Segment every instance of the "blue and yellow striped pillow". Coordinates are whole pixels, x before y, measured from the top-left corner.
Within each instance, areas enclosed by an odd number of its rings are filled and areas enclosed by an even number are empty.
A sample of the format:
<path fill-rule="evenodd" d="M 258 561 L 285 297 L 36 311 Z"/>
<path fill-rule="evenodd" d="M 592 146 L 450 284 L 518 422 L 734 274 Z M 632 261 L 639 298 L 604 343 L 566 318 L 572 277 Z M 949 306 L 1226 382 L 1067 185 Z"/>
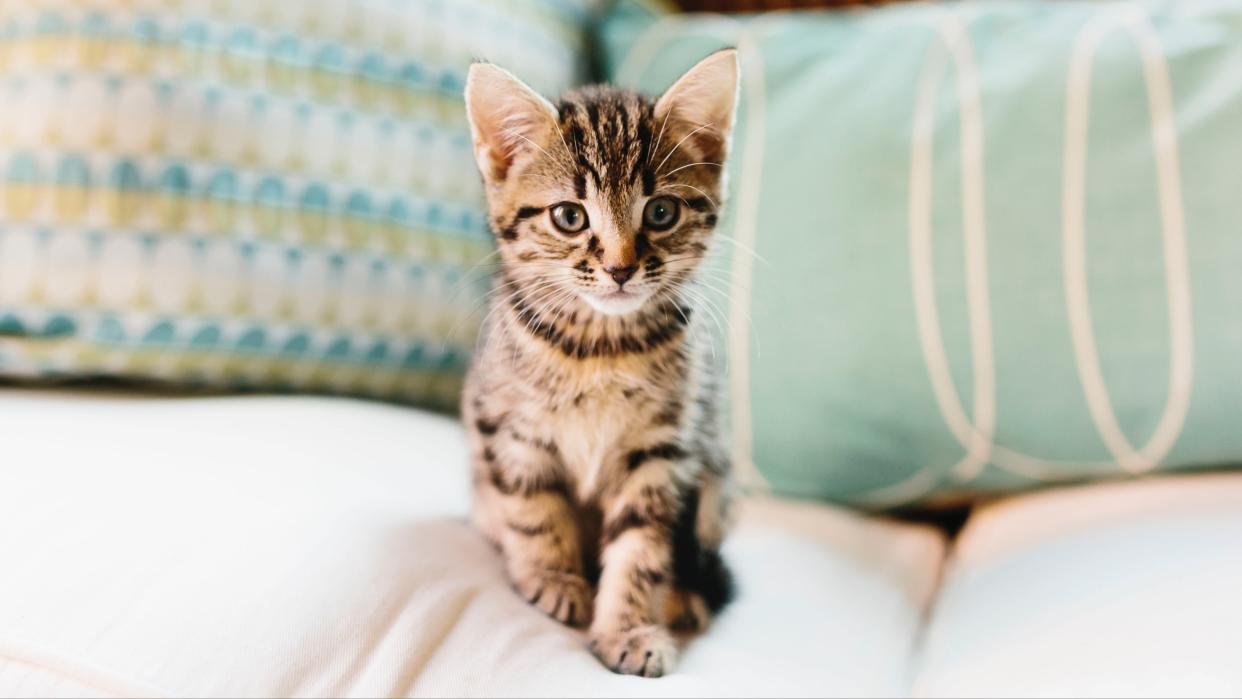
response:
<path fill-rule="evenodd" d="M 544 91 L 556 93 L 581 78 L 589 0 L 171 0 L 159 3 L 24 0 L 0 4 L 0 264 L 0 375 L 14 377 L 100 376 L 157 379 L 180 383 L 354 393 L 434 404 L 454 402 L 479 316 L 471 317 L 486 289 L 486 274 L 470 272 L 491 250 L 461 97 L 464 74 L 472 58 L 485 57 L 517 70 Z"/>

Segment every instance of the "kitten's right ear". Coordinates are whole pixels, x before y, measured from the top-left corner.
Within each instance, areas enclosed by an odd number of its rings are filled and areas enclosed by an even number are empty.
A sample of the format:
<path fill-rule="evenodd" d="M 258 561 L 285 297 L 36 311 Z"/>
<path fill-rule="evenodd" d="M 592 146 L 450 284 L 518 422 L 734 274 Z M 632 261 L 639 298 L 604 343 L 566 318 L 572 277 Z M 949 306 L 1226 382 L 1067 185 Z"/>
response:
<path fill-rule="evenodd" d="M 475 63 L 470 67 L 466 82 L 465 95 L 466 107 L 471 129 L 476 160 L 486 182 L 491 185 L 503 182 L 515 161 L 547 146 L 558 124 L 559 116 L 553 105 L 509 72 L 489 63 Z"/>
<path fill-rule="evenodd" d="M 703 59 L 684 74 L 658 99 L 653 113 L 658 123 L 672 125 L 676 134 L 680 130 L 694 135 L 693 143 L 698 147 L 700 157 L 706 161 L 723 162 L 728 150 L 735 118 L 739 86 L 739 65 L 737 49 L 730 48 L 717 51 Z"/>

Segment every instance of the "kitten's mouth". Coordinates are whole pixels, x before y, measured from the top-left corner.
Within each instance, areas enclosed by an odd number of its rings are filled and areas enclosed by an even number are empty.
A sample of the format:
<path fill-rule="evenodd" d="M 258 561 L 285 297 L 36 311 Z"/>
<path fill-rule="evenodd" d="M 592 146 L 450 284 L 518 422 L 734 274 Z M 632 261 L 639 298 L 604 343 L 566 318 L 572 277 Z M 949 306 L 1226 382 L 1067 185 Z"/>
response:
<path fill-rule="evenodd" d="M 632 312 L 641 307 L 647 298 L 648 294 L 642 294 L 621 288 L 604 294 L 582 294 L 583 299 L 595 310 L 606 315 L 624 315 Z"/>

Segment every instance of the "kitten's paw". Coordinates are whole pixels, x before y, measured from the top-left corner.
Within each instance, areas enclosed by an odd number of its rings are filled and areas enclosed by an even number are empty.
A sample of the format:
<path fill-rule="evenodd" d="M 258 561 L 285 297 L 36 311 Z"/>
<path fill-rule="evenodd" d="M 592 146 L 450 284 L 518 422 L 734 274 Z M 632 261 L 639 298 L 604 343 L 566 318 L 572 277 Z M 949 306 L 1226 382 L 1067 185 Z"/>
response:
<path fill-rule="evenodd" d="M 711 612 L 702 595 L 678 588 L 674 588 L 669 591 L 665 600 L 664 610 L 666 623 L 670 630 L 676 633 L 694 634 L 705 631 L 710 623 L 712 617 Z"/>
<path fill-rule="evenodd" d="M 591 634 L 590 649 L 602 663 L 616 673 L 649 677 L 659 677 L 671 671 L 676 658 L 676 646 L 668 630 L 660 626 L 649 625 L 622 631 L 611 631 Z"/>
<path fill-rule="evenodd" d="M 573 627 L 582 627 L 588 624 L 591 619 L 593 596 L 592 590 L 583 577 L 577 574 L 554 571 L 542 571 L 525 576 L 516 586 L 519 593 L 531 604 L 556 620 Z"/>

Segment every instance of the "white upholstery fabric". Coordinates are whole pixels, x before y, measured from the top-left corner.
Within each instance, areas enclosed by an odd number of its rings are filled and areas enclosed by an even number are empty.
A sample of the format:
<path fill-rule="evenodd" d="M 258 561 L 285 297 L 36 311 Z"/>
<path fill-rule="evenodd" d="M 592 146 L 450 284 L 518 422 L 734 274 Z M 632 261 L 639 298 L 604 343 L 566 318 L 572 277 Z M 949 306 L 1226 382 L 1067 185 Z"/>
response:
<path fill-rule="evenodd" d="M 1242 696 L 1242 474 L 1173 478 L 1085 487 L 1017 498 L 984 509 L 974 515 L 955 546 L 929 629 L 915 694 L 929 696 Z"/>
<path fill-rule="evenodd" d="M 609 674 L 586 652 L 583 638 L 532 611 L 508 589 L 496 554 L 463 520 L 468 507 L 467 469 L 461 434 L 453 421 L 415 411 L 340 400 L 303 398 L 124 399 L 6 390 L 0 398 L 0 695 L 381 695 L 893 695 L 909 686 L 911 649 L 939 574 L 944 541 L 927 529 L 874 521 L 820 505 L 750 502 L 725 552 L 739 576 L 741 595 L 706 636 L 690 644 L 676 673 L 658 681 Z"/>

